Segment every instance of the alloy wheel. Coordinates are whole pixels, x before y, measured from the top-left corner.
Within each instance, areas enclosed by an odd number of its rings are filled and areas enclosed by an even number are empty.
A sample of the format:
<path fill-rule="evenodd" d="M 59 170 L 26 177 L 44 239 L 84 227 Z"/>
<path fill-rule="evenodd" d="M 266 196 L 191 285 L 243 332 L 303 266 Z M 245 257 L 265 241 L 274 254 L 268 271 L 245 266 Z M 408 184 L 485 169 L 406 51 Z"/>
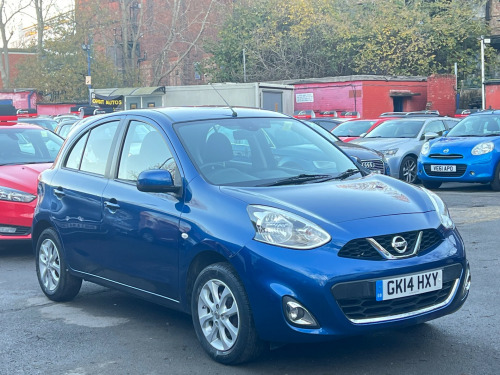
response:
<path fill-rule="evenodd" d="M 226 351 L 232 348 L 237 340 L 240 329 L 240 320 L 238 306 L 235 298 L 232 292 L 226 284 L 219 280 L 211 279 L 204 284 L 198 298 L 198 316 L 201 329 L 206 339 L 211 346 L 217 350 Z"/>
<path fill-rule="evenodd" d="M 43 284 L 44 288 L 48 291 L 52 292 L 58 287 L 60 279 L 60 258 L 58 250 L 54 242 L 50 239 L 45 239 L 40 246 L 39 257 L 38 261 L 39 261 L 40 278 Z"/>
<path fill-rule="evenodd" d="M 412 158 L 406 158 L 402 166 L 402 168 L 403 180 L 410 183 L 414 183 L 416 181 L 417 169 L 417 165 L 416 161 Z"/>

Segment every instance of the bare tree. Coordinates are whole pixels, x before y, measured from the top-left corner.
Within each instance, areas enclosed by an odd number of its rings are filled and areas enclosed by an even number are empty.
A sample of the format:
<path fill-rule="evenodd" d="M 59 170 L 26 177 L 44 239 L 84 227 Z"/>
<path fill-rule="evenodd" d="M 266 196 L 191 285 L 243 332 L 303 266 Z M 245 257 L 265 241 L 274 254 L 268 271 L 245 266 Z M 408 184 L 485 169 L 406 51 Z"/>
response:
<path fill-rule="evenodd" d="M 9 4 L 4 0 L 0 0 L 0 35 L 2 42 L 2 46 L 0 62 L 0 74 L 3 84 L 3 88 L 10 88 L 11 83 L 10 80 L 10 68 L 8 44 L 12 37 L 15 29 L 11 25 L 14 18 L 30 5 L 30 0 L 19 1 L 15 4 Z"/>
<path fill-rule="evenodd" d="M 121 39 L 122 71 L 124 74 L 124 81 L 129 85 L 134 85 L 138 80 L 137 67 L 138 63 L 137 62 L 140 57 L 139 42 L 143 32 L 143 25 L 144 7 L 142 7 L 142 2 L 135 0 L 119 0 L 119 8 Z"/>
<path fill-rule="evenodd" d="M 150 28 L 152 33 L 157 36 L 157 48 L 152 57 L 152 64 L 153 70 L 152 83 L 156 84 L 160 84 L 173 72 L 181 65 L 194 49 L 199 49 L 202 37 L 207 33 L 213 32 L 216 24 L 222 19 L 219 5 L 232 3 L 224 0 L 162 0 L 162 7 L 168 10 L 168 15 L 165 16 L 158 14 L 163 18 L 155 20 L 151 24 Z"/>
<path fill-rule="evenodd" d="M 56 3 L 56 0 L 32 0 L 35 9 L 37 26 L 37 52 L 39 57 L 43 56 L 43 51 L 44 33 L 47 19 L 52 11 Z"/>

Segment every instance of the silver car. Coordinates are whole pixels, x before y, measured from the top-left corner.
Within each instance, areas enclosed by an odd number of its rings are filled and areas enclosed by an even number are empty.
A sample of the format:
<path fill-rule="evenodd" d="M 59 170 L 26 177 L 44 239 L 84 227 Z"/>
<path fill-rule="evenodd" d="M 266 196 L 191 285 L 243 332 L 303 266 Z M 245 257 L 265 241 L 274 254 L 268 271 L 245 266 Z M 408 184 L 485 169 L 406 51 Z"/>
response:
<path fill-rule="evenodd" d="M 460 120 L 447 117 L 414 117 L 410 118 L 399 118 L 387 121 L 381 124 L 363 137 L 350 142 L 357 143 L 381 152 L 385 155 L 391 171 L 391 176 L 395 177 L 410 183 L 415 183 L 417 180 L 417 159 L 421 149 L 426 140 L 440 136 Z"/>

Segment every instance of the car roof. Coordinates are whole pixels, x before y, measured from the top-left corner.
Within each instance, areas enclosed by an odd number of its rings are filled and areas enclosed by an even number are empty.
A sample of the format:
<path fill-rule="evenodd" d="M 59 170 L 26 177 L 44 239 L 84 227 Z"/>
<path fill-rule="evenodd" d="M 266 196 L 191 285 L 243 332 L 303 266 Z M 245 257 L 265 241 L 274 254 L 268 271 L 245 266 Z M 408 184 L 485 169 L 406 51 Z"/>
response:
<path fill-rule="evenodd" d="M 469 116 L 474 116 L 489 115 L 500 115 L 500 110 L 485 110 L 483 111 L 479 111 L 471 113 Z"/>
<path fill-rule="evenodd" d="M 249 117 L 280 117 L 293 119 L 292 117 L 278 112 L 254 108 L 242 107 L 212 106 L 194 106 L 192 107 L 175 107 L 149 108 L 133 110 L 129 110 L 100 115 L 99 119 L 114 117 L 118 115 L 122 116 L 129 115 L 138 115 L 136 116 L 147 115 L 153 117 L 164 116 L 168 118 L 172 123 L 179 122 L 219 119 L 224 118 Z M 85 124 L 91 123 L 91 120 Z"/>
<path fill-rule="evenodd" d="M 40 125 L 27 123 L 17 122 L 1 122 L 0 120 L 0 129 L 14 128 L 17 129 L 40 129 L 47 130 Z"/>

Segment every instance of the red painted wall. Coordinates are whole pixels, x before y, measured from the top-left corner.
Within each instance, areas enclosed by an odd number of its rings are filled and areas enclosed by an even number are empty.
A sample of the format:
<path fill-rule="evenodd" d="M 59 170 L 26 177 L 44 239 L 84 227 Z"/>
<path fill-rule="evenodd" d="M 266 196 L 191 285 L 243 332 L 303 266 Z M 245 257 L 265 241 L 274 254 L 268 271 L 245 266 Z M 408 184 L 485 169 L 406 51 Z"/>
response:
<path fill-rule="evenodd" d="M 361 95 L 362 89 L 362 82 L 333 82 L 329 83 L 316 83 L 294 84 L 295 102 L 295 110 L 312 110 L 316 112 L 333 110 L 342 111 L 357 111 L 362 112 L 362 106 L 363 104 Z M 312 94 L 314 102 L 307 102 L 297 103 L 297 94 Z M 354 90 L 356 90 L 357 95 L 354 98 Z"/>
<path fill-rule="evenodd" d="M 427 93 L 428 109 L 439 110 L 440 114 L 453 117 L 456 111 L 456 80 L 455 75 L 450 74 L 448 75 L 432 75 L 427 79 L 428 88 Z"/>
<path fill-rule="evenodd" d="M 37 106 L 37 111 L 38 115 L 51 115 L 68 114 L 71 112 L 69 108 L 73 107 L 78 105 L 74 103 L 72 104 L 40 104 L 40 102 Z"/>
<path fill-rule="evenodd" d="M 488 109 L 500 109 L 500 82 L 496 82 L 494 83 L 487 83 L 485 87 L 485 108 Z"/>
<path fill-rule="evenodd" d="M 314 110 L 315 112 L 333 110 L 356 111 L 360 112 L 361 117 L 368 118 L 378 117 L 381 113 L 394 111 L 394 101 L 393 96 L 397 93 L 412 94 L 414 95 L 403 96 L 403 111 L 415 111 L 429 109 L 438 109 L 441 114 L 453 116 L 455 112 L 455 75 L 437 75 L 422 79 L 398 81 L 392 80 L 364 80 L 337 82 L 305 83 L 295 84 L 295 110 Z M 309 94 L 309 98 L 313 98 L 313 102 L 297 102 L 297 94 Z"/>
<path fill-rule="evenodd" d="M 361 117 L 370 118 L 375 118 L 384 112 L 395 112 L 393 96 L 397 92 L 404 92 L 420 95 L 406 96 L 403 97 L 403 111 L 411 111 L 424 110 L 427 99 L 427 83 L 416 81 L 364 81 L 363 88 L 364 112 L 361 113 Z"/>

